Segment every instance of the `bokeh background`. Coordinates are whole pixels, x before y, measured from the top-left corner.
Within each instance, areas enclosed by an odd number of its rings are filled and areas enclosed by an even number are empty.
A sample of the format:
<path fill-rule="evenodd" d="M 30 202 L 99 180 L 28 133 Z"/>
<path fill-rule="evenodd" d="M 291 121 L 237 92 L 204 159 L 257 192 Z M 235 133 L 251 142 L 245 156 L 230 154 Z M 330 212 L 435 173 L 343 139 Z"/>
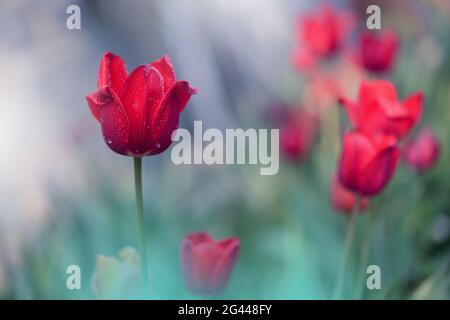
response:
<path fill-rule="evenodd" d="M 267 116 L 273 108 L 286 105 L 320 108 L 320 124 L 314 145 L 301 161 L 281 161 L 279 174 L 272 176 L 260 176 L 258 166 L 175 166 L 170 159 L 170 150 L 158 156 L 144 158 L 143 165 L 144 197 L 152 299 L 194 298 L 186 288 L 180 271 L 179 248 L 181 240 L 189 232 L 205 230 L 218 239 L 232 235 L 241 238 L 241 253 L 227 287 L 218 298 L 257 299 L 329 299 L 335 283 L 344 242 L 347 217 L 334 211 L 329 199 L 329 185 L 340 147 L 338 122 L 342 112 L 326 87 L 314 86 L 292 65 L 292 54 L 296 47 L 296 21 L 303 13 L 318 7 L 318 1 L 281 0 L 169 0 L 125 0 L 59 1 L 6 0 L 0 2 L 0 239 L 0 299 L 94 299 L 92 279 L 98 255 L 114 256 L 125 246 L 137 246 L 132 159 L 113 153 L 104 143 L 98 125 L 91 115 L 84 97 L 95 89 L 98 66 L 103 53 L 108 50 L 123 56 L 129 70 L 167 54 L 172 58 L 178 79 L 185 79 L 201 91 L 191 99 L 181 118 L 180 127 L 192 129 L 193 120 L 202 120 L 204 128 L 274 128 Z M 355 13 L 355 31 L 348 41 L 355 41 L 357 30 L 364 29 L 367 4 L 378 4 L 382 9 L 382 26 L 395 29 L 401 42 L 393 71 L 379 76 L 395 83 L 401 97 L 419 89 L 425 92 L 426 100 L 422 122 L 432 129 L 441 142 L 440 160 L 432 170 L 420 175 L 401 164 L 388 188 L 370 204 L 374 219 L 369 263 L 380 265 L 382 273 L 382 289 L 363 293 L 365 299 L 449 299 L 450 227 L 449 131 L 450 117 L 450 6 L 447 0 L 355 1 L 327 1 L 334 7 Z M 351 298 L 361 276 L 359 260 L 367 215 L 360 215 L 355 242 L 347 269 L 346 298 Z M 370 77 L 344 59 L 336 59 L 328 71 L 355 98 L 360 79 Z M 65 9 L 71 4 L 79 4 L 83 23 L 81 30 L 67 30 Z M 80 265 L 82 273 L 82 290 L 66 289 L 66 267 L 72 264 Z"/>

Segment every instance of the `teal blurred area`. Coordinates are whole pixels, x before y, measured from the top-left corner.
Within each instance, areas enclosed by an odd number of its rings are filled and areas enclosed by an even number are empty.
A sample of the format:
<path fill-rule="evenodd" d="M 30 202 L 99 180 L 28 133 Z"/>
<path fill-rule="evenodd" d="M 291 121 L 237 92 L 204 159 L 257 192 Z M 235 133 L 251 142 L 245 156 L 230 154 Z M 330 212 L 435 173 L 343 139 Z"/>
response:
<path fill-rule="evenodd" d="M 307 104 L 308 87 L 305 79 L 295 71 L 289 58 L 295 46 L 295 21 L 299 15 L 317 6 L 316 1 L 274 0 L 126 1 L 122 0 L 58 1 L 5 0 L 0 3 L 0 232 L 0 299 L 96 299 L 93 277 L 99 255 L 115 257 L 124 246 L 139 248 L 136 215 L 132 159 L 113 153 L 103 141 L 100 130 L 85 101 L 85 96 L 95 89 L 100 58 L 108 50 L 121 55 L 127 62 L 128 70 L 168 54 L 173 61 L 178 79 L 186 79 L 200 91 L 191 100 L 180 118 L 180 127 L 192 130 L 194 120 L 202 120 L 205 128 L 272 128 L 266 117 L 269 107 L 280 102 L 295 106 Z M 188 233 L 205 230 L 218 240 L 233 235 L 241 239 L 240 255 L 225 291 L 216 298 L 231 299 L 330 299 L 335 284 L 345 239 L 348 216 L 335 212 L 330 202 L 329 187 L 340 149 L 340 108 L 335 104 L 323 111 L 316 142 L 307 156 L 299 163 L 282 160 L 277 176 L 260 176 L 258 166 L 222 165 L 173 165 L 169 152 L 143 159 L 143 184 L 151 299 L 196 299 L 187 291 L 181 272 L 179 255 L 181 241 Z M 441 142 L 441 154 L 437 166 L 420 175 L 401 164 L 388 188 L 371 202 L 370 209 L 373 217 L 369 263 L 379 265 L 382 271 L 382 290 L 361 291 L 366 274 L 360 263 L 368 215 L 362 214 L 358 218 L 354 244 L 347 267 L 343 299 L 448 299 L 450 295 L 450 125 L 450 6 L 447 0 L 414 1 L 374 1 L 382 7 L 384 26 L 394 28 L 400 34 L 401 46 L 395 69 L 390 74 L 379 76 L 394 81 L 401 97 L 419 89 L 424 91 L 426 100 L 422 122 L 433 129 Z M 365 1 L 327 1 L 338 8 L 354 11 L 357 25 L 365 26 Z M 66 25 L 66 7 L 72 4 L 80 5 L 82 15 L 82 30 L 67 30 Z M 359 77 L 343 61 L 338 75 L 352 91 L 356 92 Z M 68 265 L 79 265 L 81 270 L 81 290 L 67 290 Z"/>

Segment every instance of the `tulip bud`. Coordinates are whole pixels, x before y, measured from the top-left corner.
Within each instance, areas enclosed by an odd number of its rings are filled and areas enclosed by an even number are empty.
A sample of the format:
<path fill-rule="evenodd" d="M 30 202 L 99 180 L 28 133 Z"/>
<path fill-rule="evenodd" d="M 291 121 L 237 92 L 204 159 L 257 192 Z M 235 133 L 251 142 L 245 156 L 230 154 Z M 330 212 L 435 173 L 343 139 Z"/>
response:
<path fill-rule="evenodd" d="M 302 111 L 292 115 L 285 123 L 281 123 L 280 136 L 280 151 L 285 158 L 293 162 L 299 162 L 309 153 L 316 139 L 317 133 L 317 118 L 309 113 Z"/>
<path fill-rule="evenodd" d="M 418 136 L 411 140 L 405 145 L 403 154 L 405 161 L 407 165 L 420 171 L 424 171 L 429 169 L 433 167 L 437 161 L 439 157 L 440 151 L 440 144 L 438 139 L 429 128 L 425 128 L 421 130 Z"/>
<path fill-rule="evenodd" d="M 298 25 L 298 37 L 300 41 L 311 53 L 320 57 L 324 57 L 332 55 L 337 52 L 344 42 L 348 34 L 353 23 L 353 17 L 350 13 L 338 11 L 334 8 L 330 6 L 322 6 L 316 11 L 302 16 Z"/>
<path fill-rule="evenodd" d="M 190 291 L 195 294 L 202 295 L 215 295 L 221 292 L 227 284 L 230 274 L 238 256 L 240 244 L 239 238 L 232 237 L 219 241 L 215 241 L 204 231 L 199 233 L 193 233 L 186 236 L 181 245 L 181 265 L 185 280 Z"/>
<path fill-rule="evenodd" d="M 362 32 L 360 40 L 360 51 L 362 66 L 369 71 L 378 72 L 389 71 L 393 65 L 397 52 L 397 35 L 392 31 L 388 30 L 386 31 L 381 31 L 376 33 L 372 32 Z"/>
<path fill-rule="evenodd" d="M 357 131 L 352 131 L 345 134 L 339 164 L 338 171 L 339 179 L 342 185 L 353 192 L 365 196 L 373 196 L 381 192 L 390 181 L 394 173 L 398 163 L 400 152 L 397 146 L 397 141 L 395 137 L 385 135 L 369 136 Z"/>

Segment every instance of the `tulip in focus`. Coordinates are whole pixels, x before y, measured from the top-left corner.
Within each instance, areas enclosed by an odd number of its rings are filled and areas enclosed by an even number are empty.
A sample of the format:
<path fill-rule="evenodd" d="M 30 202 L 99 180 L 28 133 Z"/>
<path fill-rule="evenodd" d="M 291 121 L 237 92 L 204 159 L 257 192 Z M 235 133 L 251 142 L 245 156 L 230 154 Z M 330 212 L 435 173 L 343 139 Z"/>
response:
<path fill-rule="evenodd" d="M 186 236 L 181 245 L 181 265 L 185 280 L 190 291 L 195 294 L 202 295 L 214 295 L 220 293 L 227 284 L 230 274 L 238 256 L 240 246 L 240 242 L 238 238 L 232 237 L 219 241 L 214 240 L 204 231 L 199 233 L 193 233 Z"/>
<path fill-rule="evenodd" d="M 382 135 L 366 135 L 358 131 L 352 131 L 345 134 L 338 169 L 339 180 L 344 187 L 353 192 L 365 196 L 373 196 L 381 192 L 390 181 L 394 173 L 398 163 L 400 152 L 397 144 L 397 140 L 394 136 Z"/>
<path fill-rule="evenodd" d="M 334 54 L 342 45 L 349 33 L 353 18 L 349 13 L 336 11 L 332 6 L 322 6 L 315 12 L 307 14 L 301 17 L 298 26 L 298 37 L 301 43 L 313 54 L 320 57 L 326 57 Z"/>
<path fill-rule="evenodd" d="M 359 45 L 361 64 L 366 70 L 374 72 L 381 72 L 388 71 L 391 69 L 396 57 L 398 42 L 397 35 L 391 30 L 376 32 L 362 32 Z"/>
<path fill-rule="evenodd" d="M 423 105 L 423 92 L 417 92 L 410 95 L 402 101 L 398 100 L 396 89 L 390 82 L 382 80 L 377 80 L 373 81 L 363 81 L 360 86 L 358 101 L 353 102 L 345 98 L 340 99 L 341 104 L 346 108 L 349 118 L 355 129 L 366 134 L 384 134 L 393 135 L 400 139 L 409 133 L 413 126 L 418 123 L 421 117 Z"/>
<path fill-rule="evenodd" d="M 346 214 L 350 214 L 353 210 L 356 205 L 357 201 L 357 194 L 356 194 L 342 186 L 336 174 L 333 174 L 331 181 L 330 188 L 330 192 L 331 202 L 335 210 Z M 364 212 L 367 208 L 369 204 L 369 199 L 362 196 L 359 200 L 359 204 L 357 210 L 358 214 Z"/>
<path fill-rule="evenodd" d="M 139 66 L 128 75 L 124 61 L 119 56 L 106 51 L 101 61 L 98 77 L 98 89 L 87 96 L 86 99 L 93 115 L 100 123 L 105 142 L 114 151 L 123 155 L 138 157 L 159 154 L 170 146 L 172 133 L 178 127 L 179 115 L 183 110 L 191 96 L 197 92 L 191 88 L 187 81 L 176 81 L 172 64 L 168 56 L 164 56 L 160 59 L 148 64 Z"/>
<path fill-rule="evenodd" d="M 436 163 L 439 157 L 440 151 L 440 144 L 437 138 L 429 128 L 423 128 L 417 137 L 407 143 L 404 149 L 403 155 L 407 165 L 420 171 L 425 171 L 433 167 Z"/>

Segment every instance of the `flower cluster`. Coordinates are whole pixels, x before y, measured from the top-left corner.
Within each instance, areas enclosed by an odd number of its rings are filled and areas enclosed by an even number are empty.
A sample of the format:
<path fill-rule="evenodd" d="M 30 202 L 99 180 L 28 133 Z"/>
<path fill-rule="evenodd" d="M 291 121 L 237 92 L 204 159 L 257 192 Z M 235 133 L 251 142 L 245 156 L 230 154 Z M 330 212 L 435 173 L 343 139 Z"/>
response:
<path fill-rule="evenodd" d="M 401 155 L 401 142 L 420 121 L 423 109 L 424 93 L 419 91 L 411 94 L 402 100 L 398 98 L 396 87 L 387 80 L 364 80 L 375 74 L 393 71 L 400 46 L 399 37 L 393 29 L 387 28 L 382 30 L 362 31 L 355 37 L 357 41 L 352 45 L 350 34 L 354 31 L 355 18 L 350 11 L 339 11 L 328 4 L 300 17 L 296 26 L 297 48 L 293 53 L 292 61 L 297 70 L 306 76 L 306 99 L 315 111 L 317 122 L 330 105 L 335 105 L 338 101 L 346 110 L 351 127 L 342 137 L 342 148 L 336 173 L 331 177 L 330 190 L 331 202 L 337 211 L 348 213 L 352 211 L 358 197 L 361 201 L 358 211 L 363 211 L 367 206 L 368 198 L 379 194 L 393 177 Z M 439 153 L 439 144 L 428 128 L 418 139 L 407 144 L 403 153 L 406 163 L 420 171 L 430 167 L 435 163 Z M 307 138 L 311 136 L 311 124 L 292 126 L 292 121 L 281 127 L 281 151 L 290 159 L 301 159 L 298 154 L 304 155 L 310 148 L 311 142 L 305 145 L 305 141 L 315 141 Z M 356 90 L 359 92 L 356 102 L 347 98 Z M 360 83 L 359 88 L 352 88 L 347 83 Z"/>

